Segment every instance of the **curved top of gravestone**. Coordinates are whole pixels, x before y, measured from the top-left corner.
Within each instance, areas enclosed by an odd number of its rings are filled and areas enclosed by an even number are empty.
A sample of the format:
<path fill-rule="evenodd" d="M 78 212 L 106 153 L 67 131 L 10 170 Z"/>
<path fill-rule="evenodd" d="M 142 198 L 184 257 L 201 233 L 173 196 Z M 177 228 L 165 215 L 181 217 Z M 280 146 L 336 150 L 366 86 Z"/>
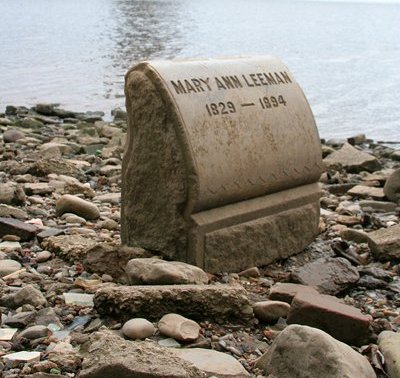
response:
<path fill-rule="evenodd" d="M 138 64 L 129 71 L 143 71 L 155 83 L 176 118 L 177 133 L 185 145 L 187 164 L 190 168 L 188 175 L 195 175 L 196 191 L 189 188 L 192 211 L 198 211 L 318 181 L 322 166 L 319 137 L 311 109 L 300 87 L 286 66 L 277 57 L 265 56 L 248 58 L 177 61 L 152 61 Z"/>

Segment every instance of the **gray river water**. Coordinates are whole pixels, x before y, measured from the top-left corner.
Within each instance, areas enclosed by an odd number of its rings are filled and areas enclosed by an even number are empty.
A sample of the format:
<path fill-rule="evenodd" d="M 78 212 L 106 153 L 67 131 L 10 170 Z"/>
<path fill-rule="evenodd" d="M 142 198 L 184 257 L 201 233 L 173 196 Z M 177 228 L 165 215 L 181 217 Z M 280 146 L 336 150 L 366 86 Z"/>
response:
<path fill-rule="evenodd" d="M 123 88 L 124 75 L 129 66 L 140 60 L 156 58 L 187 58 L 258 55 L 277 55 L 287 64 L 304 90 L 314 112 L 322 137 L 347 137 L 360 131 L 377 140 L 400 140 L 400 3 L 380 3 L 272 0 L 9 0 L 0 0 L 0 112 L 6 104 L 32 105 L 38 102 L 56 102 L 72 110 L 108 110 L 124 105 Z"/>

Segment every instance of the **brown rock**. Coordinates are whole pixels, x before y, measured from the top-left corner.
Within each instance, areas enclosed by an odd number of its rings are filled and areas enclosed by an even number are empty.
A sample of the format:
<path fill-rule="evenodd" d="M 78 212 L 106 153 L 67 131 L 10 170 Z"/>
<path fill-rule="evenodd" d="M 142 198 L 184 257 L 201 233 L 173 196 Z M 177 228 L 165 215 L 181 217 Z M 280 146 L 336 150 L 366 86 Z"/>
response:
<path fill-rule="evenodd" d="M 258 302 L 254 304 L 253 309 L 255 316 L 260 320 L 267 322 L 273 322 L 277 321 L 281 317 L 287 317 L 290 310 L 290 306 L 288 303 L 279 301 L 261 301 L 263 302 Z"/>
<path fill-rule="evenodd" d="M 383 190 L 383 188 L 372 187 L 361 185 L 356 185 L 347 192 L 350 195 L 354 197 L 361 198 L 371 198 L 377 200 L 381 200 L 385 198 L 385 194 Z"/>
<path fill-rule="evenodd" d="M 154 334 L 156 330 L 153 324 L 147 320 L 143 318 L 135 318 L 131 319 L 124 324 L 122 328 L 122 333 L 127 337 L 131 339 L 144 339 L 150 337 Z"/>
<path fill-rule="evenodd" d="M 386 228 L 383 228 L 367 234 L 369 238 L 368 243 L 371 251 L 375 257 L 380 260 L 389 260 L 393 258 L 400 258 L 400 225 L 397 225 Z"/>
<path fill-rule="evenodd" d="M 34 238 L 39 231 L 39 229 L 35 226 L 21 221 L 16 219 L 10 218 L 0 218 L 0 237 L 7 235 L 15 235 L 20 237 L 22 241 L 28 241 Z"/>
<path fill-rule="evenodd" d="M 304 285 L 291 283 L 278 283 L 271 287 L 269 295 L 269 299 L 276 301 L 282 301 L 290 304 L 295 296 L 299 293 L 305 292 L 317 295 L 318 291 L 311 286 Z"/>
<path fill-rule="evenodd" d="M 159 320 L 158 324 L 158 328 L 161 334 L 175 339 L 181 341 L 194 341 L 199 337 L 200 333 L 200 327 L 197 323 L 178 314 L 171 313 L 165 315 Z"/>
<path fill-rule="evenodd" d="M 100 214 L 98 207 L 94 204 L 76 196 L 65 194 L 57 200 L 56 205 L 56 214 L 59 216 L 65 213 L 73 213 L 77 215 L 82 217 L 87 220 L 93 220 L 99 218 Z"/>
<path fill-rule="evenodd" d="M 370 319 L 361 313 L 357 308 L 340 303 L 337 298 L 325 295 L 315 295 L 308 293 L 300 293 L 292 300 L 291 308 L 287 320 L 288 324 L 300 324 L 321 329 L 340 341 L 353 345 L 361 345 L 367 342 L 369 335 L 369 327 Z"/>
<path fill-rule="evenodd" d="M 393 172 L 387 180 L 384 186 L 384 192 L 386 196 L 389 200 L 394 202 L 397 203 L 400 201 L 400 169 L 397 169 L 397 170 Z"/>

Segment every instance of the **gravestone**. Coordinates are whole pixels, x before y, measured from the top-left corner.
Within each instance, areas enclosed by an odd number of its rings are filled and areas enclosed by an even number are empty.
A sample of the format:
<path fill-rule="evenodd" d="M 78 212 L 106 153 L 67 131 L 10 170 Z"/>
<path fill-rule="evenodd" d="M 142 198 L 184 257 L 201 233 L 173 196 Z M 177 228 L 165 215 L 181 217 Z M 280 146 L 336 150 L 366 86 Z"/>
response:
<path fill-rule="evenodd" d="M 122 168 L 122 243 L 131 246 L 138 246 L 162 253 L 166 258 L 183 261 L 199 266 L 209 272 L 236 271 L 258 265 L 263 265 L 299 252 L 311 242 L 318 232 L 320 190 L 317 183 L 322 169 L 320 141 L 311 109 L 301 89 L 290 72 L 279 59 L 272 57 L 192 61 L 152 61 L 138 64 L 127 72 L 125 89 L 128 118 L 128 133 Z"/>

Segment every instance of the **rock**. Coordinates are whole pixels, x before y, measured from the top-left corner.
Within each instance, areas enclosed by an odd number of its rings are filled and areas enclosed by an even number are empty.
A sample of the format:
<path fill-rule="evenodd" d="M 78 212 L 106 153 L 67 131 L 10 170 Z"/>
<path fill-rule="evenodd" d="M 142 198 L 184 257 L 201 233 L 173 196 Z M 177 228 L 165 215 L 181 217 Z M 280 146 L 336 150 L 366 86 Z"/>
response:
<path fill-rule="evenodd" d="M 363 151 L 361 151 L 353 147 L 349 144 L 345 143 L 342 148 L 336 151 L 329 155 L 323 160 L 326 165 L 331 168 L 339 167 L 343 167 L 347 171 L 353 173 L 357 173 L 361 171 L 366 171 L 373 172 L 380 169 L 380 164 L 378 160 L 373 156 Z"/>
<path fill-rule="evenodd" d="M 4 260 L 0 260 L 0 277 L 3 277 L 15 272 L 21 269 L 21 265 L 19 262 L 12 260 L 6 259 L 2 259 Z"/>
<path fill-rule="evenodd" d="M 9 313 L 8 317 L 5 319 L 4 324 L 5 325 L 9 327 L 22 328 L 24 328 L 33 322 L 35 319 L 36 312 L 34 311 L 26 311 L 22 312 L 16 313 L 12 315 Z"/>
<path fill-rule="evenodd" d="M 47 251 L 40 251 L 36 256 L 36 260 L 39 264 L 40 263 L 44 262 L 50 259 L 52 255 L 51 252 Z"/>
<path fill-rule="evenodd" d="M 376 231 L 368 233 L 369 238 L 368 243 L 372 253 L 376 259 L 383 260 L 397 259 L 400 258 L 400 225 L 396 225 L 386 228 L 382 228 Z"/>
<path fill-rule="evenodd" d="M 28 241 L 34 238 L 39 231 L 39 230 L 36 226 L 11 218 L 0 218 L 0 237 L 3 237 L 5 235 L 15 235 L 20 237 L 22 241 Z"/>
<path fill-rule="evenodd" d="M 288 303 L 279 301 L 263 301 L 261 302 L 256 302 L 253 306 L 253 310 L 256 317 L 260 320 L 269 323 L 277 321 L 281 317 L 286 318 L 290 310 L 290 306 Z"/>
<path fill-rule="evenodd" d="M 94 306 L 93 299 L 93 294 L 89 294 L 79 293 L 70 292 L 68 293 L 63 293 L 64 300 L 66 305 L 78 305 L 84 307 L 92 307 Z"/>
<path fill-rule="evenodd" d="M 156 319 L 166 314 L 175 312 L 193 319 L 211 318 L 216 320 L 234 318 L 242 320 L 246 320 L 254 316 L 246 292 L 241 286 L 217 285 L 166 285 L 164 286 L 134 286 L 102 287 L 96 292 L 94 300 L 96 310 L 100 313 L 126 318 L 131 317 L 143 317 L 149 319 Z"/>
<path fill-rule="evenodd" d="M 48 195 L 55 191 L 55 188 L 50 185 L 47 183 L 25 183 L 23 187 L 24 190 L 27 195 Z"/>
<path fill-rule="evenodd" d="M 365 357 L 355 351 L 349 346 L 337 340 L 320 330 L 306 326 L 296 325 L 290 325 L 281 332 L 268 350 L 256 363 L 256 367 L 263 370 L 265 375 L 283 378 L 290 378 L 294 377 L 301 378 L 334 378 L 338 377 L 345 378 L 372 378 L 376 377 L 375 372 Z"/>
<path fill-rule="evenodd" d="M 39 325 L 48 326 L 51 324 L 58 326 L 58 327 L 62 328 L 62 325 L 54 309 L 50 307 L 46 308 L 44 308 L 38 311 L 36 315 L 35 324 Z"/>
<path fill-rule="evenodd" d="M 45 158 L 37 161 L 29 168 L 28 172 L 25 172 L 39 177 L 43 177 L 52 174 L 65 175 L 77 178 L 78 179 L 84 179 L 84 175 L 82 169 L 74 162 L 70 160 L 61 159 L 55 158 Z"/>
<path fill-rule="evenodd" d="M 115 221 L 111 219 L 107 219 L 103 221 L 97 223 L 96 227 L 100 229 L 115 230 L 117 230 L 119 227 L 118 223 Z"/>
<path fill-rule="evenodd" d="M 367 140 L 366 135 L 364 134 L 358 134 L 351 137 L 347 138 L 347 142 L 352 145 L 360 145 L 366 142 Z"/>
<path fill-rule="evenodd" d="M 43 127 L 44 125 L 43 123 L 33 118 L 27 117 L 17 123 L 17 125 L 23 128 L 32 129 L 39 129 Z"/>
<path fill-rule="evenodd" d="M 0 204 L 0 218 L 4 217 L 6 218 L 10 217 L 18 219 L 25 219 L 28 217 L 26 212 L 18 208 L 3 204 Z"/>
<path fill-rule="evenodd" d="M 204 376 L 201 371 L 192 364 L 180 358 L 168 348 L 163 348 L 152 342 L 132 342 L 121 338 L 109 331 L 102 331 L 92 335 L 90 339 L 91 344 L 88 349 L 88 353 L 84 355 L 82 367 L 79 377 L 84 378 L 144 377 L 153 378 L 162 378 L 166 377 L 175 378 L 199 378 Z"/>
<path fill-rule="evenodd" d="M 94 204 L 73 195 L 65 194 L 57 200 L 56 205 L 56 215 L 60 216 L 65 213 L 71 212 L 84 218 L 87 220 L 93 220 L 99 218 L 100 214 L 98 207 Z"/>
<path fill-rule="evenodd" d="M 110 203 L 116 205 L 120 204 L 121 200 L 121 193 L 119 192 L 115 192 L 117 193 L 109 193 L 101 195 L 96 196 L 94 199 L 95 200 L 102 203 Z"/>
<path fill-rule="evenodd" d="M 299 293 L 304 292 L 308 292 L 312 294 L 318 295 L 318 291 L 314 288 L 310 286 L 298 284 L 290 283 L 277 283 L 271 287 L 269 295 L 270 300 L 278 301 L 282 301 L 290 304 L 295 296 Z"/>
<path fill-rule="evenodd" d="M 0 328 L 0 341 L 11 341 L 17 331 L 19 330 L 15 328 Z"/>
<path fill-rule="evenodd" d="M 47 337 L 50 333 L 47 327 L 42 325 L 36 325 L 27 328 L 20 333 L 18 335 L 19 338 L 36 339 L 40 338 Z"/>
<path fill-rule="evenodd" d="M 4 143 L 14 143 L 21 139 L 25 138 L 25 134 L 20 131 L 16 129 L 7 129 L 3 134 L 3 139 Z"/>
<path fill-rule="evenodd" d="M 73 149 L 72 147 L 65 144 L 52 142 L 48 142 L 50 143 L 45 143 L 43 144 L 39 147 L 40 153 L 42 157 L 54 158 L 55 157 L 60 158 L 62 155 L 67 154 L 71 154 L 73 153 Z"/>
<path fill-rule="evenodd" d="M 252 267 L 238 273 L 239 276 L 248 277 L 257 278 L 261 276 L 259 269 L 256 267 Z"/>
<path fill-rule="evenodd" d="M 77 224 L 82 225 L 86 224 L 86 220 L 85 219 L 74 214 L 66 213 L 61 218 L 70 224 Z"/>
<path fill-rule="evenodd" d="M 0 183 L 0 204 L 15 205 L 22 205 L 24 204 L 26 199 L 25 194 L 21 186 L 11 182 L 12 183 Z"/>
<path fill-rule="evenodd" d="M 359 204 L 362 210 L 365 211 L 365 209 L 371 208 L 375 211 L 382 212 L 392 212 L 396 210 L 397 204 L 392 202 L 377 201 L 371 200 L 360 200 Z"/>
<path fill-rule="evenodd" d="M 19 352 L 8 354 L 2 357 L 7 361 L 10 361 L 27 362 L 31 363 L 40 361 L 40 360 L 41 353 L 39 352 L 20 351 L 22 352 Z"/>
<path fill-rule="evenodd" d="M 195 322 L 182 316 L 177 314 L 172 313 L 164 315 L 159 321 L 158 324 L 158 328 L 161 334 L 165 336 L 173 338 L 180 341 L 194 341 L 199 337 L 200 333 L 200 326 Z"/>
<path fill-rule="evenodd" d="M 204 372 L 209 376 L 223 378 L 243 378 L 251 376 L 235 358 L 227 354 L 213 350 L 209 350 L 200 348 L 193 348 L 189 349 L 174 349 L 174 354 L 194 365 L 195 367 Z"/>
<path fill-rule="evenodd" d="M 15 293 L 7 295 L 3 295 L 3 296 L 0 300 L 1 303 L 4 303 L 5 306 L 11 308 L 17 308 L 25 304 L 29 304 L 35 307 L 43 306 L 47 304 L 47 301 L 41 292 L 30 285 L 27 285 Z"/>
<path fill-rule="evenodd" d="M 43 240 L 52 236 L 57 236 L 66 234 L 65 233 L 65 231 L 61 229 L 53 228 L 49 228 L 43 231 L 42 231 L 36 235 L 39 242 L 41 243 Z"/>
<path fill-rule="evenodd" d="M 346 343 L 359 346 L 364 344 L 368 339 L 370 318 L 362 314 L 360 310 L 354 307 L 340 303 L 336 297 L 324 295 L 315 295 L 303 292 L 296 295 L 292 302 L 290 311 L 287 320 L 287 324 L 301 324 L 321 329 L 337 339 Z"/>
<path fill-rule="evenodd" d="M 154 334 L 156 330 L 153 324 L 147 320 L 143 318 L 135 318 L 128 321 L 123 325 L 122 329 L 122 333 L 127 337 L 131 339 L 144 339 L 150 337 Z"/>
<path fill-rule="evenodd" d="M 41 244 L 43 248 L 51 252 L 53 252 L 59 256 L 71 262 L 83 260 L 88 250 L 89 250 L 96 245 L 96 241 L 92 237 L 88 236 L 88 237 L 80 235 L 61 235 L 59 236 L 55 236 L 49 237 L 43 240 Z"/>
<path fill-rule="evenodd" d="M 126 268 L 126 273 L 128 277 L 130 284 L 134 285 L 139 284 L 144 284 L 155 285 L 159 284 L 163 285 L 178 284 L 207 284 L 209 280 L 207 275 L 203 270 L 198 267 L 181 262 L 173 261 L 170 262 L 158 259 L 150 258 L 137 258 L 129 261 Z"/>
<path fill-rule="evenodd" d="M 353 197 L 362 198 L 371 198 L 375 200 L 381 200 L 385 198 L 385 194 L 382 188 L 373 187 L 361 185 L 356 185 L 347 192 L 347 193 Z"/>
<path fill-rule="evenodd" d="M 384 192 L 387 198 L 391 201 L 397 204 L 400 200 L 400 169 L 397 169 L 397 170 L 393 172 L 387 180 L 384 186 Z"/>
<path fill-rule="evenodd" d="M 349 261 L 343 258 L 320 258 L 297 269 L 292 273 L 292 277 L 295 281 L 305 285 L 314 286 L 320 293 L 329 294 L 335 294 L 339 293 L 348 287 L 348 286 L 357 282 L 359 278 L 359 274 L 356 268 L 351 265 Z"/>
<path fill-rule="evenodd" d="M 352 241 L 356 243 L 367 243 L 368 241 L 368 235 L 366 232 L 359 230 L 349 228 L 345 228 L 339 232 L 339 235 L 343 238 L 341 239 Z"/>
<path fill-rule="evenodd" d="M 101 243 L 94 246 L 88 250 L 85 257 L 84 256 L 83 264 L 86 270 L 100 274 L 108 274 L 119 281 L 126 282 L 127 280 L 125 272 L 125 268 L 129 260 L 138 257 L 147 257 L 151 255 L 143 249 L 141 248 L 111 245 L 106 243 Z"/>
<path fill-rule="evenodd" d="M 158 345 L 163 346 L 161 347 L 174 348 L 179 348 L 181 347 L 180 343 L 178 343 L 175 339 L 171 338 L 165 338 L 167 339 L 162 339 L 158 341 Z"/>
<path fill-rule="evenodd" d="M 0 251 L 2 250 L 9 251 L 13 251 L 18 250 L 21 248 L 21 244 L 19 242 L 5 241 L 0 243 Z"/>
<path fill-rule="evenodd" d="M 388 374 L 389 378 L 396 378 L 400 377 L 400 334 L 390 331 L 384 331 L 379 334 L 378 341 L 378 346 L 384 357 L 385 361 L 386 370 Z"/>

